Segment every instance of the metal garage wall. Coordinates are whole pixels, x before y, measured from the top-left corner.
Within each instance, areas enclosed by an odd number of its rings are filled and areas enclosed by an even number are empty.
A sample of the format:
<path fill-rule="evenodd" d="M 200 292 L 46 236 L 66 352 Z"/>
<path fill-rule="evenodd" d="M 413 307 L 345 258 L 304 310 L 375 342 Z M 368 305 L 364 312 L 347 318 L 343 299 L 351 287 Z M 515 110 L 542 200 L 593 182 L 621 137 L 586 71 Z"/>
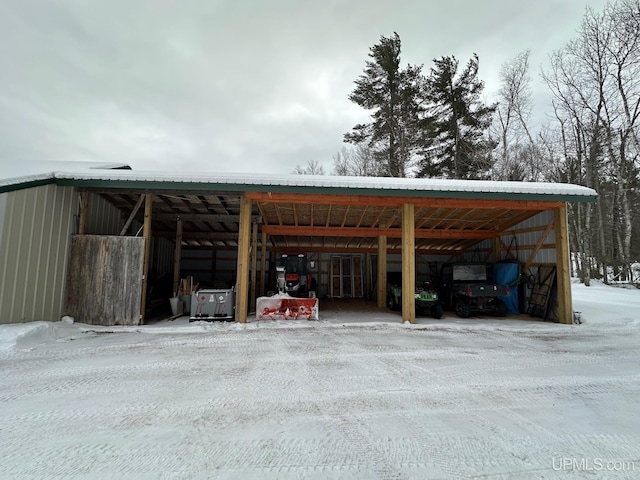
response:
<path fill-rule="evenodd" d="M 89 198 L 89 210 L 86 228 L 86 234 L 103 235 L 118 235 L 125 222 L 120 211 L 97 194 L 91 194 Z"/>
<path fill-rule="evenodd" d="M 512 245 L 510 253 L 518 259 L 523 264 L 528 261 L 535 247 L 544 233 L 543 228 L 553 222 L 553 211 L 544 211 L 516 225 L 510 229 L 515 234 L 502 235 L 501 240 L 507 247 Z M 531 261 L 532 264 L 555 264 L 556 260 L 555 249 L 555 239 L 553 227 L 550 229 L 543 244 Z M 487 257 L 489 262 L 493 261 L 493 257 L 491 253 L 493 250 L 493 240 L 484 240 L 471 250 L 464 254 L 464 261 L 483 261 Z M 506 256 L 506 251 L 502 251 L 502 260 Z M 535 231 L 531 231 L 517 232 L 521 230 L 530 230 L 531 228 Z"/>
<path fill-rule="evenodd" d="M 58 321 L 62 313 L 64 283 L 73 216 L 77 209 L 77 195 L 72 187 L 59 187 L 55 185 L 47 185 L 5 193 L 4 222 L 0 244 L 0 323 L 15 323 L 42 320 Z"/>
<path fill-rule="evenodd" d="M 2 242 L 4 226 L 5 213 L 8 193 L 2 193 L 0 196 L 0 254 L 2 254 Z"/>
<path fill-rule="evenodd" d="M 231 286 L 235 284 L 237 265 L 237 250 L 220 249 L 212 247 L 210 248 L 191 248 L 187 246 L 183 246 L 181 252 L 181 263 L 180 268 L 182 277 L 188 275 L 193 276 L 195 281 L 204 285 L 222 284 L 226 286 Z M 258 250 L 258 256 L 257 268 L 258 274 L 260 269 L 260 253 Z"/>
<path fill-rule="evenodd" d="M 154 238 L 151 248 L 150 256 L 153 261 L 151 267 L 150 275 L 157 277 L 173 272 L 175 249 L 175 242 L 164 238 Z"/>
<path fill-rule="evenodd" d="M 527 261 L 533 250 L 532 248 L 524 248 L 537 245 L 544 231 L 535 231 L 533 232 L 525 232 L 516 234 L 516 238 L 519 246 L 518 255 L 518 259 L 523 263 Z M 556 264 L 555 243 L 555 234 L 552 227 L 543 243 L 543 246 L 535 255 L 531 263 L 536 264 Z M 545 211 L 515 226 L 513 230 L 527 229 L 529 228 L 546 227 L 554 221 L 553 211 Z M 503 237 L 503 242 L 508 245 L 511 237 Z"/>

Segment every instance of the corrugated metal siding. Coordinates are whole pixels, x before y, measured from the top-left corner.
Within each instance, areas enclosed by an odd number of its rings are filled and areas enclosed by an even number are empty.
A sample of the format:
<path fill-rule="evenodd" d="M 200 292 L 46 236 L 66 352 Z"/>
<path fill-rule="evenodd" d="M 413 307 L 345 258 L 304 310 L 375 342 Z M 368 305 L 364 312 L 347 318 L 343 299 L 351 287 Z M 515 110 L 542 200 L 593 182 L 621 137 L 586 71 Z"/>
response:
<path fill-rule="evenodd" d="M 8 193 L 2 193 L 0 196 L 0 254 L 2 254 L 2 245 L 4 225 L 5 213 Z"/>
<path fill-rule="evenodd" d="M 58 321 L 62 313 L 63 299 L 66 269 L 73 215 L 77 212 L 78 198 L 72 187 L 58 187 L 53 184 L 7 193 L 4 226 L 2 233 L 0 264 L 0 323 L 14 323 L 41 320 Z"/>
<path fill-rule="evenodd" d="M 152 266 L 153 268 L 153 273 L 158 277 L 165 274 L 173 272 L 173 267 L 175 251 L 175 242 L 172 241 L 165 238 L 159 238 L 154 242 L 152 244 L 151 258 L 156 260 L 156 264 Z M 157 252 L 153 251 L 157 248 Z"/>
<path fill-rule="evenodd" d="M 120 231 L 126 221 L 122 219 L 122 215 L 120 211 L 97 194 L 91 194 L 89 198 L 89 210 L 86 228 L 86 234 L 103 235 L 119 235 Z"/>
<path fill-rule="evenodd" d="M 544 231 L 535 231 L 519 233 L 515 235 L 517 243 L 517 259 L 524 264 L 529 258 L 533 250 L 531 247 L 537 245 Z M 512 228 L 514 230 L 541 227 L 545 227 L 553 222 L 553 211 L 543 211 L 537 215 L 520 223 Z M 531 263 L 535 263 L 555 264 L 556 260 L 555 249 L 547 248 L 541 248 L 536 254 Z M 552 228 L 545 240 L 543 244 L 555 244 L 554 228 Z M 504 244 L 508 246 L 512 243 L 513 235 L 509 235 L 501 237 Z M 514 244 L 511 249 L 511 253 L 516 253 L 516 245 Z M 524 247 L 529 245 L 529 249 Z"/>

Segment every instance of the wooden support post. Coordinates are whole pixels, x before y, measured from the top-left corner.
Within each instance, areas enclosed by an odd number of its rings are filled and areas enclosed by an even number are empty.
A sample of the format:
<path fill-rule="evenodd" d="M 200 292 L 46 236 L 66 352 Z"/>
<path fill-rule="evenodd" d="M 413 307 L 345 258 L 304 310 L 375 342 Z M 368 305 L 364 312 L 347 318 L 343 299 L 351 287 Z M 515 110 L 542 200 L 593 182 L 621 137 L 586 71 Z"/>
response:
<path fill-rule="evenodd" d="M 415 313 L 415 230 L 414 205 L 407 203 L 402 206 L 402 319 L 411 323 L 415 323 L 416 316 Z"/>
<path fill-rule="evenodd" d="M 143 235 L 145 239 L 145 245 L 143 269 L 143 279 L 141 297 L 141 306 L 140 310 L 141 312 L 140 318 L 141 318 L 140 324 L 144 324 L 145 317 L 147 285 L 148 281 L 149 260 L 151 243 L 151 223 L 153 194 L 145 194 L 145 209 L 143 229 Z"/>
<path fill-rule="evenodd" d="M 573 324 L 573 319 L 572 302 L 570 276 L 569 264 L 570 260 L 569 255 L 568 232 L 566 204 L 565 206 L 554 209 L 554 225 L 556 256 L 557 286 L 558 309 L 559 322 L 565 324 Z"/>
<path fill-rule="evenodd" d="M 378 308 L 383 308 L 386 306 L 387 282 L 387 238 L 384 234 L 378 237 L 378 259 L 377 266 L 378 270 L 377 275 L 377 304 Z"/>
<path fill-rule="evenodd" d="M 125 224 L 121 230 L 119 235 L 121 236 L 125 235 L 126 232 L 129 227 L 142 204 L 143 200 L 145 199 L 145 195 L 141 194 L 129 217 L 125 223 Z"/>
<path fill-rule="evenodd" d="M 267 289 L 265 284 L 266 274 L 266 267 L 267 245 L 267 234 L 262 231 L 261 238 L 261 247 L 260 270 L 260 295 L 266 295 Z"/>
<path fill-rule="evenodd" d="M 256 299 L 257 261 L 257 251 L 258 229 L 258 224 L 253 222 L 251 245 L 251 270 L 250 275 L 251 277 L 249 311 L 252 311 L 256 303 Z"/>
<path fill-rule="evenodd" d="M 371 261 L 371 253 L 365 253 L 364 258 L 365 264 L 365 268 L 364 297 L 367 301 L 371 299 L 371 278 L 372 274 Z"/>
<path fill-rule="evenodd" d="M 174 262 L 173 291 L 174 295 L 178 291 L 180 278 L 181 248 L 182 240 L 183 224 L 182 220 L 178 219 L 177 224 L 175 246 Z"/>
<path fill-rule="evenodd" d="M 247 319 L 249 268 L 249 253 L 250 241 L 251 219 L 251 201 L 244 196 L 240 200 L 240 214 L 238 244 L 236 292 L 236 321 L 242 323 L 246 323 Z"/>
<path fill-rule="evenodd" d="M 502 236 L 498 235 L 493 239 L 493 262 L 497 262 L 501 260 L 502 260 L 502 242 L 501 237 Z"/>
<path fill-rule="evenodd" d="M 83 235 L 86 233 L 86 229 L 87 221 L 89 213 L 89 192 L 82 192 L 80 195 L 80 207 L 79 214 L 78 235 Z"/>

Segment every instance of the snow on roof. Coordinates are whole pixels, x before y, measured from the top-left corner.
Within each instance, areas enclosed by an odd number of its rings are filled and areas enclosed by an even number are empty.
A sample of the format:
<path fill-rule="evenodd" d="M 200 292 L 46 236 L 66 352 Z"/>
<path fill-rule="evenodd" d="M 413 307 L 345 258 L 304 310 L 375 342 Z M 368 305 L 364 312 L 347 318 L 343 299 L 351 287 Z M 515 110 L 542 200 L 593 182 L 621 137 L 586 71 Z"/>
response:
<path fill-rule="evenodd" d="M 14 185 L 31 184 L 35 182 L 53 183 L 55 179 L 55 172 L 61 170 L 72 172 L 89 171 L 97 169 L 107 169 L 130 168 L 129 166 L 123 163 L 105 162 L 75 161 L 32 161 L 28 162 L 4 162 L 0 163 L 0 188 Z"/>
<path fill-rule="evenodd" d="M 214 190 L 239 191 L 255 191 L 318 192 L 338 194 L 385 195 L 401 195 L 430 196 L 453 197 L 457 195 L 482 198 L 502 198 L 509 196 L 524 198 L 542 197 L 565 200 L 587 201 L 597 199 L 597 193 L 593 189 L 577 185 L 561 183 L 436 179 L 304 175 L 288 174 L 236 174 L 198 171 L 188 175 L 170 171 L 133 171 L 124 163 L 60 161 L 44 161 L 0 164 L 0 191 L 26 188 L 35 184 L 54 183 L 66 185 L 95 185 L 125 188 Z"/>
<path fill-rule="evenodd" d="M 238 191 L 253 190 L 267 191 L 272 187 L 277 187 L 281 190 L 292 191 L 314 189 L 333 189 L 337 193 L 369 194 L 371 190 L 387 195 L 393 194 L 394 191 L 401 192 L 413 191 L 425 193 L 429 192 L 448 193 L 448 197 L 455 193 L 480 194 L 518 194 L 532 196 L 543 195 L 594 199 L 598 196 L 594 189 L 572 184 L 558 183 L 468 180 L 371 177 L 298 175 L 294 174 L 230 174 L 207 172 L 199 172 L 191 175 L 177 174 L 173 172 L 155 172 L 111 170 L 98 172 L 56 172 L 55 178 L 59 180 L 99 183 L 118 182 L 121 187 L 123 182 L 131 182 L 132 186 L 144 184 L 145 188 L 168 188 L 183 185 L 199 189 L 206 184 L 209 188 L 224 187 L 237 187 Z"/>

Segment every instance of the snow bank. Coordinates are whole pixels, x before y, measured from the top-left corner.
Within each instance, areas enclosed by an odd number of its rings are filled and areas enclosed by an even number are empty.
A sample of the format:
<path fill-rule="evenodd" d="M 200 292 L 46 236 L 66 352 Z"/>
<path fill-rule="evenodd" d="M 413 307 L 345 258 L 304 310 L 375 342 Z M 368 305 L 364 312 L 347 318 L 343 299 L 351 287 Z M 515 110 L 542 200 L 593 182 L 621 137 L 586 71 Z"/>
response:
<path fill-rule="evenodd" d="M 485 316 L 480 320 L 459 318 L 436 320 L 429 318 L 420 318 L 416 324 L 400 324 L 398 316 L 387 312 L 349 312 L 332 312 L 330 316 L 320 314 L 321 323 L 296 321 L 276 319 L 268 322 L 254 321 L 246 324 L 223 322 L 190 322 L 187 316 L 171 321 L 164 321 L 150 325 L 130 327 L 107 327 L 73 323 L 73 319 L 65 318 L 59 322 L 34 322 L 19 324 L 0 325 L 0 351 L 15 349 L 29 349 L 46 343 L 58 341 L 84 335 L 115 332 L 166 334 L 175 334 L 212 332 L 232 329 L 245 330 L 268 328 L 316 328 L 320 325 L 331 327 L 355 326 L 364 328 L 383 327 L 409 329 L 445 329 L 455 331 L 488 330 L 501 331 L 521 329 L 544 330 L 550 328 L 567 328 L 563 325 L 515 319 L 506 319 L 494 320 Z M 573 309 L 580 313 L 583 325 L 576 328 L 609 328 L 614 327 L 635 328 L 640 327 L 640 290 L 635 288 L 624 288 L 606 285 L 598 281 L 592 281 L 590 288 L 578 283 L 572 283 Z M 291 298 L 284 294 L 268 298 L 276 299 Z"/>
<path fill-rule="evenodd" d="M 591 280 L 591 286 L 587 287 L 583 284 L 576 283 L 572 284 L 572 299 L 574 311 L 580 312 L 582 323 L 589 325 L 614 326 L 629 326 L 636 327 L 640 326 L 640 289 L 632 288 L 624 288 L 606 285 L 599 281 Z"/>
<path fill-rule="evenodd" d="M 65 320 L 60 322 L 48 322 L 42 321 L 17 324 L 4 325 L 0 326 L 0 351 L 14 348 L 25 349 L 32 348 L 38 345 L 63 339 L 68 339 L 74 336 L 82 333 L 82 328 Z"/>

